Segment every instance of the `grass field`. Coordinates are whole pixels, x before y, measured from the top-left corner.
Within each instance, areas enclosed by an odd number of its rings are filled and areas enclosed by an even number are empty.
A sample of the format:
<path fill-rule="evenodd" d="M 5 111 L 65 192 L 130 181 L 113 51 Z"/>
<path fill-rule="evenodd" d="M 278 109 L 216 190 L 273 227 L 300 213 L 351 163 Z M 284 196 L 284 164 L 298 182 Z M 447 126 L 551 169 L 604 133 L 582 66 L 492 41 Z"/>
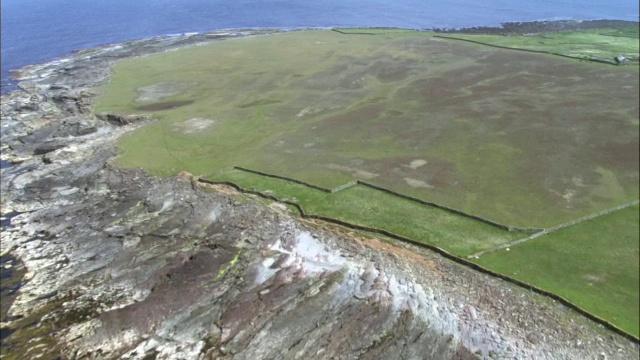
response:
<path fill-rule="evenodd" d="M 615 324 L 638 337 L 639 333 L 640 316 L 638 300 L 640 296 L 640 261 L 638 241 L 640 207 L 636 205 L 629 208 L 563 229 L 529 242 L 502 251 L 484 255 L 475 261 L 486 267 L 546 289 L 566 298 L 585 309 Z"/>
<path fill-rule="evenodd" d="M 255 190 L 272 195 L 282 200 L 288 200 L 300 204 L 307 213 L 329 217 L 360 225 L 385 230 L 439 247 L 456 255 L 465 256 L 525 237 L 531 234 L 522 232 L 511 232 L 437 208 L 424 205 L 388 194 L 378 190 L 358 185 L 330 194 L 301 185 L 282 180 L 270 178 L 234 169 L 222 172 L 212 178 L 219 181 L 230 181 L 246 189 Z"/>
<path fill-rule="evenodd" d="M 478 35 L 452 34 L 453 37 L 472 40 L 488 44 L 516 48 L 550 52 L 579 58 L 612 61 L 614 57 L 621 55 L 630 60 L 636 67 L 639 63 L 639 28 L 635 27 L 620 29 L 604 29 L 573 31 L 566 31 L 549 33 L 535 34 L 524 36 Z"/>
<path fill-rule="evenodd" d="M 240 165 L 296 178 L 332 188 L 355 179 L 366 180 L 405 193 L 514 226 L 549 226 L 638 198 L 638 72 L 626 67 L 602 66 L 433 38 L 429 33 L 400 31 L 381 35 L 346 35 L 331 31 L 307 31 L 233 40 L 120 62 L 96 109 L 100 112 L 153 113 L 161 122 L 143 129 L 121 142 L 120 165 L 145 167 L 157 175 L 166 176 L 185 170 L 205 177 L 228 165 Z"/>
<path fill-rule="evenodd" d="M 149 113 L 158 121 L 135 132 L 118 143 L 122 153 L 116 161 L 123 166 L 142 167 L 156 175 L 169 176 L 185 170 L 211 180 L 226 180 L 300 203 L 308 212 L 389 231 L 434 245 L 462 257 L 527 236 L 358 185 L 330 195 L 302 185 L 236 170 L 221 172 L 226 166 L 237 165 L 333 188 L 358 179 L 511 226 L 549 227 L 638 199 L 639 191 L 639 83 L 637 66 L 613 66 L 497 48 L 434 37 L 431 33 L 383 29 L 365 29 L 372 34 L 359 34 L 353 28 L 348 35 L 332 31 L 289 32 L 265 37 L 242 38 L 119 62 L 95 109 L 103 113 Z M 638 218 L 634 218 L 625 211 L 533 240 L 508 251 L 481 256 L 479 263 L 561 295 L 637 335 L 631 323 L 638 319 Z M 590 42 L 610 42 L 597 48 L 619 55 L 637 52 L 637 43 L 629 44 L 633 31 L 602 30 L 579 33 L 549 34 L 543 41 L 530 36 L 499 39 L 501 46 L 528 47 L 566 53 Z M 493 41 L 497 38 L 477 37 L 476 41 Z"/>

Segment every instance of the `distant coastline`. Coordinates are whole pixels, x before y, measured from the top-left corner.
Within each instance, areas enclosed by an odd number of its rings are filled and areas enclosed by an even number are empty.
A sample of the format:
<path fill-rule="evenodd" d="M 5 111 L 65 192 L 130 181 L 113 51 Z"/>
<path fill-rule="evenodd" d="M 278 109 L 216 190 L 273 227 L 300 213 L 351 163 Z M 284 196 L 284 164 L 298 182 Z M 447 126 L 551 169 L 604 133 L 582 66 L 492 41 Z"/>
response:
<path fill-rule="evenodd" d="M 517 35 L 535 33 L 566 31 L 585 30 L 603 28 L 615 28 L 636 27 L 640 26 L 640 22 L 634 21 L 606 19 L 600 20 L 587 20 L 583 21 L 575 20 L 558 20 L 544 21 L 522 22 L 506 22 L 498 27 L 484 26 L 472 27 L 457 29 L 439 29 L 437 28 L 431 29 L 437 32 L 454 33 L 483 34 Z"/>
<path fill-rule="evenodd" d="M 189 359 L 204 351 L 243 351 L 249 346 L 232 348 L 244 334 L 230 332 L 232 319 L 247 319 L 238 327 L 258 331 L 251 321 L 262 317 L 245 316 L 234 309 L 249 294 L 261 302 L 285 288 L 287 296 L 316 299 L 315 295 L 350 300 L 339 315 L 354 311 L 375 324 L 388 324 L 392 316 L 369 315 L 369 293 L 362 293 L 360 283 L 333 271 L 352 258 L 366 270 L 381 253 L 376 247 L 365 253 L 351 241 L 327 260 L 330 268 L 313 284 L 305 277 L 274 284 L 255 295 L 255 268 L 261 269 L 274 253 L 283 253 L 274 266 L 289 266 L 289 254 L 280 251 L 296 229 L 283 213 L 269 218 L 246 205 L 238 205 L 229 198 L 202 191 L 196 178 L 185 174 L 169 179 L 155 178 L 138 169 L 126 169 L 110 163 L 117 152 L 115 140 L 137 127 L 146 124 L 147 117 L 119 115 L 96 117 L 93 111 L 98 87 L 110 81 L 110 67 L 118 60 L 220 40 L 288 31 L 285 27 L 252 31 L 228 30 L 148 37 L 79 50 L 53 62 L 27 66 L 15 72 L 24 91 L 3 95 L 3 155 L 15 164 L 12 169 L 2 169 L 2 208 L 7 218 L 20 211 L 11 230 L 3 233 L 3 251 L 21 261 L 9 265 L 32 272 L 25 283 L 17 269 L 12 280 L 22 286 L 8 323 L 3 321 L 10 353 L 65 351 L 70 354 L 100 354 L 107 359 L 127 352 L 118 334 L 129 328 L 140 355 L 164 347 Z M 488 340 L 491 347 L 476 354 L 510 354 L 514 357 L 535 358 L 547 355 L 563 357 L 563 350 L 578 358 L 592 358 L 596 353 L 611 358 L 638 358 L 636 337 L 598 328 L 580 316 L 560 324 L 567 310 L 556 303 L 529 300 L 530 289 L 512 288 L 499 292 L 495 279 L 483 280 L 474 272 L 455 266 L 454 270 L 437 257 L 437 271 L 445 271 L 447 282 L 430 285 L 434 289 L 453 289 L 444 296 L 409 295 L 433 307 L 433 319 L 415 323 L 416 335 L 441 323 L 453 329 L 433 338 L 472 354 L 476 350 L 472 345 Z M 503 31 L 504 35 L 577 29 L 570 26 L 595 26 L 595 22 L 556 21 L 514 24 L 495 28 L 471 28 L 465 31 Z M 332 315 L 332 328 L 316 326 L 311 332 L 296 331 L 290 347 L 276 346 L 274 351 L 291 347 L 358 321 Z M 366 344 L 393 333 L 386 326 L 368 327 Z M 289 312 L 316 314 L 318 302 L 306 301 Z M 305 237 L 316 248 L 333 249 L 315 244 L 316 239 L 329 247 L 338 242 L 322 235 Z M 284 328 L 298 329 L 291 317 L 267 321 L 265 329 L 281 321 Z M 415 264 L 406 251 L 383 263 Z M 414 271 L 402 282 L 410 285 L 431 278 Z M 601 337 L 599 342 L 575 343 L 576 333 L 585 338 Z M 405 295 L 387 291 L 391 304 Z M 460 329 L 479 329 L 458 336 L 454 329 Z M 281 314 L 281 307 L 259 312 Z M 96 326 L 95 337 L 84 325 Z M 502 75 L 505 69 L 500 64 L 494 74 Z M 462 293 L 467 306 L 459 306 Z M 250 291 L 225 291 L 233 287 Z M 170 264 L 157 271 L 156 264 Z M 166 336 L 163 329 L 177 329 Z M 317 269 L 318 260 L 307 263 Z M 60 341 L 61 347 L 45 346 Z M 353 279 L 361 278 L 358 271 L 354 271 Z M 133 72 L 133 78 L 148 79 Z M 274 239 L 272 245 L 260 239 Z M 224 323 L 220 314 L 229 314 Z M 270 304 L 286 303 L 281 299 Z M 461 86 L 453 79 L 453 87 Z M 423 340 L 415 343 L 432 344 Z"/>
<path fill-rule="evenodd" d="M 234 1 L 182 0 L 151 0 L 140 3 L 115 0 L 108 2 L 95 2 L 90 5 L 63 0 L 35 1 L 8 0 L 2 2 L 2 50 L 3 60 L 1 65 L 2 93 L 15 88 L 15 82 L 10 80 L 10 71 L 28 65 L 46 62 L 64 57 L 76 50 L 94 48 L 102 45 L 175 34 L 201 33 L 226 29 L 284 29 L 381 26 L 419 30 L 436 29 L 454 30 L 459 29 L 499 29 L 501 23 L 511 24 L 523 21 L 535 21 L 546 24 L 576 20 L 613 19 L 637 21 L 638 5 L 632 2 L 595 0 L 586 5 L 576 0 L 542 0 L 536 3 L 474 2 L 462 0 L 454 3 L 412 0 L 367 2 L 362 0 L 310 3 L 297 0 L 286 0 L 275 2 Z"/>
<path fill-rule="evenodd" d="M 640 26 L 640 22 L 635 21 L 608 19 L 600 20 L 558 20 L 523 22 L 505 22 L 498 26 L 483 26 L 456 28 L 441 28 L 413 29 L 414 30 L 433 31 L 443 33 L 478 34 L 511 35 L 518 35 L 549 32 L 596 29 L 601 28 L 613 28 L 636 27 Z M 289 31 L 309 29 L 330 29 L 334 27 L 312 27 L 250 28 L 223 29 L 199 32 L 187 32 L 176 34 L 169 34 L 154 36 L 142 39 L 135 39 L 127 40 L 117 43 L 108 43 L 83 49 L 77 49 L 44 62 L 38 63 L 26 64 L 19 68 L 13 69 L 2 69 L 3 75 L 1 83 L 1 93 L 5 94 L 11 91 L 19 90 L 18 84 L 21 80 L 15 76 L 20 73 L 23 68 L 62 60 L 75 53 L 93 49 L 102 49 L 133 41 L 142 41 L 150 39 L 201 35 L 214 32 L 233 32 L 247 30 L 266 30 Z M 360 27 L 364 29 L 381 28 L 400 28 L 398 27 Z"/>

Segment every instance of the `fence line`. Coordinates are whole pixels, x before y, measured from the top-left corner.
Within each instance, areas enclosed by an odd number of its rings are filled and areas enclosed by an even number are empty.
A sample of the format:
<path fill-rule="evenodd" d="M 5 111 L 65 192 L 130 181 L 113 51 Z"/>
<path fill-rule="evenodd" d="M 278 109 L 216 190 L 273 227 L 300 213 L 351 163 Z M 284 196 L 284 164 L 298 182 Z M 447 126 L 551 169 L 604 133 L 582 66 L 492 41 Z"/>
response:
<path fill-rule="evenodd" d="M 514 47 L 492 44 L 470 39 L 459 38 L 454 36 L 434 35 L 432 37 L 461 41 L 502 49 L 520 51 L 533 53 L 546 54 L 577 60 L 581 60 L 588 61 L 610 65 L 619 65 L 616 61 L 594 58 L 574 56 L 545 50 L 538 50 Z M 333 28 L 333 31 L 346 35 L 376 35 L 378 34 L 367 32 L 348 32 Z M 627 59 L 634 61 L 635 59 Z"/>
<path fill-rule="evenodd" d="M 356 185 L 359 184 L 359 181 L 357 180 L 353 181 L 352 181 L 345 184 L 337 187 L 331 190 L 331 193 L 336 193 L 342 190 L 344 190 L 351 187 Z"/>
<path fill-rule="evenodd" d="M 376 34 L 369 32 L 346 32 L 342 30 L 334 28 L 332 28 L 332 31 L 338 32 L 338 33 L 346 35 L 376 35 Z"/>
<path fill-rule="evenodd" d="M 233 166 L 230 168 L 254 174 L 290 182 L 302 185 L 331 194 L 344 190 L 353 186 L 360 185 L 390 194 L 397 197 L 416 202 L 422 205 L 431 206 L 443 210 L 497 227 L 510 232 L 516 231 L 527 232 L 538 232 L 544 230 L 543 228 L 520 227 L 504 225 L 491 220 L 442 205 L 399 193 L 381 186 L 359 180 L 353 181 L 337 187 L 333 189 L 329 189 L 303 181 L 288 177 L 279 175 L 271 174 L 238 166 Z"/>
<path fill-rule="evenodd" d="M 541 231 L 527 237 L 517 240 L 507 244 L 500 245 L 491 249 L 484 250 L 474 254 L 467 256 L 467 259 L 476 259 L 485 254 L 495 252 L 507 248 L 512 247 L 531 240 L 535 239 L 549 233 L 545 230 Z"/>
<path fill-rule="evenodd" d="M 560 296 L 520 280 L 509 277 L 505 275 L 483 267 L 466 259 L 452 254 L 436 246 L 428 244 L 381 229 L 373 228 L 328 217 L 306 213 L 301 205 L 291 201 L 281 200 L 271 195 L 263 193 L 259 191 L 245 189 L 235 183 L 228 181 L 214 181 L 203 179 L 198 179 L 198 182 L 208 184 L 229 186 L 242 193 L 255 195 L 267 199 L 295 207 L 302 218 L 306 218 L 315 219 L 357 230 L 365 231 L 382 235 L 432 251 L 448 259 L 477 271 L 503 280 L 523 288 L 552 299 L 571 309 L 593 321 L 597 322 L 612 331 L 640 345 L 640 338 L 633 335 L 619 328 L 615 325 L 585 310 L 566 299 Z"/>
<path fill-rule="evenodd" d="M 299 184 L 327 193 L 332 193 L 332 190 L 313 184 L 303 181 L 283 176 L 267 173 L 238 166 L 233 166 L 233 168 L 239 170 L 259 175 L 272 178 L 283 180 Z"/>
<path fill-rule="evenodd" d="M 602 59 L 582 57 L 568 55 L 560 53 L 556 53 L 551 51 L 529 49 L 505 46 L 487 43 L 475 40 L 460 38 L 451 36 L 435 35 L 433 36 L 439 38 L 446 39 L 469 42 L 472 43 L 491 47 L 503 49 L 520 51 L 534 53 L 546 54 L 563 57 L 576 60 L 582 60 L 589 61 L 611 65 L 618 65 L 614 60 L 610 61 Z"/>
<path fill-rule="evenodd" d="M 624 204 L 608 209 L 589 215 L 576 219 L 567 222 L 547 229 L 546 231 L 549 233 L 554 232 L 567 227 L 586 221 L 624 209 L 628 207 L 636 205 L 640 203 L 639 199 L 631 202 Z"/>
<path fill-rule="evenodd" d="M 467 256 L 467 258 L 477 258 L 485 254 L 502 250 L 520 244 L 565 228 L 609 214 L 639 204 L 640 200 L 635 200 L 635 201 L 624 204 L 573 220 L 545 229 L 530 236 L 510 243 L 501 245 L 491 249 L 484 250 L 472 255 Z"/>
<path fill-rule="evenodd" d="M 359 184 L 399 197 L 419 203 L 424 205 L 431 206 L 453 213 L 479 221 L 502 229 L 508 231 L 537 232 L 542 231 L 542 228 L 520 227 L 504 225 L 491 220 L 442 205 L 399 193 L 381 186 L 376 185 L 358 180 Z"/>

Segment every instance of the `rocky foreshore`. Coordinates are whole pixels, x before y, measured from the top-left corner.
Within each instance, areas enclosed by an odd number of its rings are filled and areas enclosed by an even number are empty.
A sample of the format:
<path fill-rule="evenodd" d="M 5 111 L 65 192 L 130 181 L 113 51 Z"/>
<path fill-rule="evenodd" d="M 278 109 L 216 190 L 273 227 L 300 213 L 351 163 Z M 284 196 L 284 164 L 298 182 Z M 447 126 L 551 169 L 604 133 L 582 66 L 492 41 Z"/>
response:
<path fill-rule="evenodd" d="M 108 81 L 111 65 L 119 59 L 234 37 L 267 34 L 272 30 L 250 30 L 154 38 L 83 51 L 56 62 L 28 67 L 16 73 L 23 90 L 1 96 L 2 159 L 14 163 L 1 171 L 2 214 L 19 213 L 2 232 L 2 254 L 20 260 L 1 264 L 26 273 L 16 297 L 3 299 L 1 356 L 6 359 L 232 359 L 475 359 L 638 359 L 638 345 L 604 329 L 548 299 L 448 261 L 425 250 L 366 237 L 327 224 L 304 221 L 291 214 L 285 206 L 238 193 L 227 187 L 204 185 L 186 173 L 162 180 L 137 169 L 122 169 L 110 163 L 117 153 L 116 139 L 154 119 L 144 116 L 128 117 L 117 114 L 93 114 L 92 106 L 98 87 Z M 11 308 L 5 310 L 5 301 L 13 301 Z"/>

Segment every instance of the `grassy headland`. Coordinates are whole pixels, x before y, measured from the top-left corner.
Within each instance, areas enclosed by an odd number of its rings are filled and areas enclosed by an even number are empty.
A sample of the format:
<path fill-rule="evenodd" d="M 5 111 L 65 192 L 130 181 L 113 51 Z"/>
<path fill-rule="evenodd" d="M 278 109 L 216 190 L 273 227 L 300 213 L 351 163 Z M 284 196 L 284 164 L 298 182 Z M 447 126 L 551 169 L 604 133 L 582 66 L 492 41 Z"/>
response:
<path fill-rule="evenodd" d="M 461 256 L 507 243 L 523 236 L 366 187 L 355 186 L 330 195 L 290 182 L 223 168 L 237 165 L 333 188 L 357 179 L 501 223 L 516 226 L 548 227 L 637 199 L 639 194 L 639 146 L 638 66 L 608 66 L 554 56 L 502 49 L 435 37 L 434 33 L 367 29 L 364 35 L 355 30 L 290 32 L 266 37 L 243 38 L 123 61 L 115 66 L 112 81 L 104 87 L 95 111 L 111 113 L 149 113 L 158 121 L 137 131 L 120 142 L 122 153 L 117 162 L 124 166 L 143 167 L 155 175 L 169 176 L 185 170 L 211 180 L 226 180 L 300 203 L 308 212 L 382 229 L 434 245 Z M 485 255 L 478 262 L 561 295 L 637 335 L 637 329 L 629 324 L 638 319 L 637 263 L 638 245 L 637 216 L 613 215 L 616 230 L 578 225 L 503 252 Z M 637 30 L 591 30 L 580 32 L 514 37 L 466 36 L 480 42 L 576 55 L 608 56 L 637 54 Z M 616 246 L 618 237 L 627 254 L 594 261 L 606 247 Z M 576 280 L 602 276 L 609 280 L 600 288 Z M 577 241 L 592 244 L 592 249 L 576 247 Z M 572 237 L 587 240 L 556 241 L 552 239 Z"/>

